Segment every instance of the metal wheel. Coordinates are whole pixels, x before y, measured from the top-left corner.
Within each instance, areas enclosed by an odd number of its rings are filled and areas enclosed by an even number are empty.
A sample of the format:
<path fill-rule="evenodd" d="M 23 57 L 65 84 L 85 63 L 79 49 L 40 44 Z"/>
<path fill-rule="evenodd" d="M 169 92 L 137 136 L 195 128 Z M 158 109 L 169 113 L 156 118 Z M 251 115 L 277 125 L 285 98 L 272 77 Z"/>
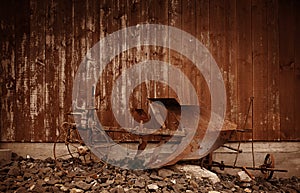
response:
<path fill-rule="evenodd" d="M 271 154 L 267 154 L 264 160 L 264 164 L 262 165 L 261 166 L 261 172 L 265 175 L 265 179 L 269 180 L 270 179 L 271 179 L 274 173 L 274 171 L 272 170 L 275 166 L 275 160 L 273 155 Z"/>
<path fill-rule="evenodd" d="M 90 154 L 90 150 L 86 147 L 81 139 L 75 124 L 66 122 L 64 122 L 60 127 L 60 128 L 53 147 L 54 158 L 56 162 L 59 167 L 62 167 L 62 161 L 68 159 L 73 158 L 75 161 L 75 158 L 80 158 L 78 157 L 82 156 L 86 162 L 85 157 L 86 155 Z M 66 148 L 61 147 L 59 148 L 60 145 L 64 145 Z"/>

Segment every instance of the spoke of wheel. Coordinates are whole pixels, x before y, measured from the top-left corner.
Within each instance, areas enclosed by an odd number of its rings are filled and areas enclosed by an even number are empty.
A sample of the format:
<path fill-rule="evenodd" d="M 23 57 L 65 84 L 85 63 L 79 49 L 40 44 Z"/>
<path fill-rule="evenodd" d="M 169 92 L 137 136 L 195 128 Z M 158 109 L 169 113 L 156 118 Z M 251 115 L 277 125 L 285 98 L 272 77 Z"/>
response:
<path fill-rule="evenodd" d="M 79 144 L 74 145 L 74 143 L 70 143 L 68 145 L 72 146 L 72 147 L 76 148 L 81 145 Z M 77 146 L 76 147 L 76 145 L 77 145 Z"/>
<path fill-rule="evenodd" d="M 63 154 L 55 157 L 57 158 L 55 159 L 64 157 L 66 156 L 69 156 L 71 154 L 67 153 L 65 154 Z"/>

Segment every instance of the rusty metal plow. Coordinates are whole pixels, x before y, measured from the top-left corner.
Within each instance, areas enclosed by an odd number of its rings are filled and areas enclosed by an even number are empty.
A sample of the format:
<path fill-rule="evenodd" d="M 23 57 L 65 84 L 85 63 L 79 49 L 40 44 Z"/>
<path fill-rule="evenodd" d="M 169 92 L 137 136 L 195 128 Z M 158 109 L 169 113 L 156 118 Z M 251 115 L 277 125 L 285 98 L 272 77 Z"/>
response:
<path fill-rule="evenodd" d="M 223 170 L 226 168 L 241 169 L 245 171 L 253 180 L 254 176 L 247 170 L 257 170 L 261 171 L 264 176 L 267 180 L 271 179 L 275 171 L 276 172 L 288 172 L 287 170 L 283 169 L 276 169 L 275 166 L 275 159 L 273 155 L 269 153 L 266 155 L 262 165 L 258 167 L 255 166 L 254 156 L 253 131 L 253 105 L 254 97 L 250 97 L 250 102 L 248 107 L 248 111 L 246 116 L 244 124 L 242 129 L 235 131 L 240 133 L 238 146 L 237 148 L 229 147 L 231 146 L 221 145 L 226 148 L 227 148 L 236 152 L 236 156 L 233 165 L 225 165 L 223 161 L 219 162 L 212 161 L 212 157 L 211 153 L 205 158 L 202 159 L 202 166 L 205 166 L 209 168 L 214 167 L 219 167 L 219 169 Z M 243 152 L 240 148 L 242 134 L 246 132 L 251 132 L 252 134 L 252 141 L 251 139 L 252 147 L 252 156 L 253 166 L 251 167 L 240 166 L 236 166 L 238 155 Z M 250 111 L 252 108 L 252 122 L 251 129 L 246 129 L 246 124 L 248 121 Z"/>

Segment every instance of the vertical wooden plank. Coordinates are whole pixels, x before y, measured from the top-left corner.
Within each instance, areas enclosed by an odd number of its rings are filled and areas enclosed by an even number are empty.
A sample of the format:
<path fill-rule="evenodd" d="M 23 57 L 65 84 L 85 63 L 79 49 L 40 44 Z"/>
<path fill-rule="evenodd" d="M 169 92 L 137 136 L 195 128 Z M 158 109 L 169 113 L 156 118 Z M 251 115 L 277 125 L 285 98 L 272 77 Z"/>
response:
<path fill-rule="evenodd" d="M 65 46 L 65 63 L 64 72 L 65 76 L 63 80 L 62 80 L 64 84 L 65 90 L 65 95 L 63 100 L 64 106 L 64 111 L 67 112 L 71 112 L 72 110 L 72 97 L 73 79 L 75 76 L 75 70 L 76 65 L 73 58 L 74 48 L 75 43 L 74 36 L 74 6 L 73 2 L 68 0 L 67 0 L 62 1 L 62 2 L 64 10 L 63 22 L 65 27 L 64 30 L 64 35 L 65 37 L 63 45 Z M 50 124 L 48 124 L 46 128 L 50 128 Z M 64 118 L 66 119 L 69 117 L 65 116 Z"/>
<path fill-rule="evenodd" d="M 144 24 L 148 22 L 147 20 L 148 18 L 148 5 L 149 1 L 140 1 L 139 11 L 140 19 L 140 24 Z M 146 83 L 143 83 L 141 86 L 140 90 L 141 94 L 141 109 L 148 113 L 148 99 L 149 95 L 148 95 Z M 148 46 L 144 46 L 138 51 L 140 51 L 139 58 L 140 61 L 143 61 L 149 58 L 149 54 L 148 56 L 149 50 L 148 52 L 149 48 Z M 145 38 L 146 37 L 141 36 L 140 39 L 141 40 Z"/>
<path fill-rule="evenodd" d="M 86 1 L 75 0 L 74 3 L 74 42 L 75 40 L 74 49 L 74 54 L 73 52 L 74 58 L 75 72 L 76 73 L 79 66 L 86 54 L 87 47 L 86 46 L 86 12 L 87 8 L 86 5 Z M 78 107 L 82 108 L 86 108 L 87 104 L 86 103 L 86 97 L 85 99 L 86 93 L 84 87 L 86 86 L 85 77 L 86 79 L 86 75 L 84 72 L 79 75 L 82 77 L 81 85 L 78 85 L 80 91 L 79 94 L 82 101 L 78 101 L 76 102 Z"/>
<path fill-rule="evenodd" d="M 13 141 L 15 138 L 16 121 L 15 112 L 16 108 L 15 104 L 16 96 L 16 92 L 15 57 L 15 16 L 14 12 L 15 6 L 15 1 L 4 1 L 0 8 L 0 75 L 0 97 L 1 95 L 0 104 L 0 141 Z"/>
<path fill-rule="evenodd" d="M 135 109 L 143 109 L 144 112 L 148 112 L 147 109 L 146 102 L 147 98 L 146 91 L 144 94 L 141 90 L 145 89 L 145 84 L 139 84 L 130 95 L 133 96 L 130 98 L 129 105 L 130 109 L 135 120 L 139 122 L 142 118 L 141 116 L 137 116 L 135 111 L 137 110 Z M 126 6 L 125 10 L 125 14 L 127 18 L 127 26 L 136 26 L 140 24 L 141 24 L 141 12 L 142 2 L 133 0 L 128 0 Z M 126 69 L 131 67 L 142 61 L 142 47 L 137 47 L 127 51 L 122 58 L 127 61 L 126 62 Z M 141 82 L 141 76 L 138 76 L 138 81 Z M 139 43 L 142 37 L 140 37 L 139 35 L 138 39 Z M 131 81 L 127 82 L 128 86 L 130 86 L 131 82 L 129 82 Z M 126 92 L 130 92 L 129 90 Z M 143 103 L 144 100 L 144 105 Z"/>
<path fill-rule="evenodd" d="M 196 13 L 195 6 L 195 1 L 191 0 L 187 0 L 189 1 L 185 1 L 182 5 L 182 30 L 194 36 L 196 35 L 196 20 L 195 11 Z M 196 75 L 198 70 L 187 58 L 183 57 L 182 58 L 182 67 L 181 71 L 188 77 L 190 82 L 195 86 L 197 76 Z M 182 88 L 182 92 L 183 92 L 185 97 L 189 100 L 190 104 L 195 104 L 196 101 L 192 97 L 190 94 L 190 89 L 186 87 L 182 86 L 184 85 L 188 85 L 188 83 L 184 81 L 183 77 L 182 79 L 181 77 Z M 195 44 L 191 45 L 189 45 L 189 49 L 184 47 L 181 49 L 187 49 L 191 50 L 193 51 L 192 55 L 194 56 L 197 54 Z"/>
<path fill-rule="evenodd" d="M 299 14 L 300 6 L 300 2 L 296 0 L 295 0 L 294 9 L 295 16 L 294 20 L 295 32 L 294 31 L 295 37 L 294 36 L 295 46 L 295 98 L 294 96 L 295 104 L 295 128 L 293 138 L 293 140 L 300 140 L 300 38 L 295 36 L 300 35 L 300 12 Z"/>
<path fill-rule="evenodd" d="M 268 128 L 268 140 L 280 140 L 280 120 L 279 97 L 279 42 L 278 19 L 278 0 L 272 0 L 267 2 L 267 28 L 268 54 L 267 58 L 268 62 L 268 88 L 267 92 L 268 101 L 267 105 L 268 111 L 268 124 L 267 122 Z"/>
<path fill-rule="evenodd" d="M 182 0 L 175 0 L 173 1 L 169 1 L 168 7 L 169 11 L 168 22 L 170 26 L 175 27 L 179 29 L 183 29 L 182 18 L 183 20 L 183 7 Z M 182 60 L 183 56 L 179 53 L 172 52 L 170 49 L 169 54 L 169 63 L 174 66 L 181 70 L 183 69 L 183 65 L 184 65 Z M 168 94 L 170 98 L 174 98 L 178 100 L 178 99 L 177 95 L 180 94 L 182 95 L 183 93 L 183 89 L 181 89 L 181 85 L 182 75 L 179 76 L 181 77 L 176 77 L 176 78 L 178 82 L 178 89 L 177 87 L 178 92 L 182 92 L 180 93 L 175 94 L 173 89 L 172 91 L 170 87 L 169 89 L 169 93 Z M 175 77 L 170 76 L 169 78 L 169 82 L 171 82 Z M 172 38 L 169 38 L 170 41 L 172 41 Z M 179 101 L 178 101 L 179 103 L 181 102 Z"/>
<path fill-rule="evenodd" d="M 186 59 L 182 54 L 169 49 L 168 52 L 168 63 L 179 70 L 180 70 L 180 75 L 177 77 L 175 77 L 170 74 L 168 78 L 169 84 L 175 83 L 176 88 L 169 87 L 168 92 L 168 97 L 177 99 L 180 105 L 184 105 L 183 101 L 179 101 L 179 95 L 188 97 L 188 92 L 184 86 L 183 86 L 185 82 L 183 81 L 184 73 L 187 73 L 191 71 L 191 62 Z M 173 1 L 169 1 L 168 6 L 169 11 L 168 20 L 168 25 L 183 30 L 189 30 L 190 33 L 195 32 L 195 26 L 190 26 L 190 29 L 187 23 L 184 27 L 184 20 L 190 24 L 194 21 L 186 21 L 192 17 L 188 9 L 192 6 L 192 1 L 188 1 L 188 5 L 184 5 L 182 0 L 175 0 Z M 169 130 L 173 130 L 173 131 L 178 129 L 178 119 L 171 110 L 167 115 L 167 120 L 166 124 Z M 180 46 L 179 50 L 183 49 L 182 42 L 182 37 L 175 37 L 181 41 L 179 46 Z M 173 37 L 169 37 L 167 41 L 174 41 Z M 191 10 L 192 11 L 195 16 L 195 11 Z M 174 89 L 178 92 L 176 94 Z M 183 16 L 186 15 L 186 17 Z"/>
<path fill-rule="evenodd" d="M 111 108 L 111 99 L 110 95 L 111 95 L 112 82 L 113 78 L 112 73 L 112 62 L 110 62 L 104 70 L 103 75 L 102 86 L 103 96 L 101 96 L 104 102 L 102 106 L 103 106 L 104 110 L 103 117 L 103 124 L 111 126 L 115 123 L 113 123 L 113 118 Z M 105 1 L 103 6 L 103 13 L 104 17 L 103 28 L 104 33 L 102 34 L 105 36 L 113 32 L 112 28 L 112 24 L 114 21 L 113 17 L 113 13 L 114 5 L 112 1 Z M 105 54 L 105 50 L 104 53 L 102 54 Z"/>
<path fill-rule="evenodd" d="M 59 75 L 59 54 L 58 50 L 60 45 L 57 40 L 57 36 L 61 35 L 57 23 L 57 19 L 61 20 L 63 18 L 58 18 L 57 14 L 57 2 L 53 1 L 47 1 L 46 33 L 46 64 L 45 93 L 45 112 L 47 112 L 45 116 L 46 138 L 52 142 L 55 138 L 57 130 L 60 124 L 59 121 L 59 81 L 58 83 Z"/>
<path fill-rule="evenodd" d="M 149 19 L 148 19 L 150 23 L 166 25 L 168 25 L 168 2 L 163 0 L 154 0 L 149 2 L 149 8 L 148 13 Z M 150 85 L 148 89 L 150 89 L 150 97 L 155 98 L 168 98 L 168 88 L 167 84 L 163 84 L 156 81 L 151 84 Z M 149 59 L 152 60 L 158 60 L 166 62 L 168 62 L 167 52 L 168 50 L 167 48 L 155 46 L 151 46 L 150 49 L 150 54 Z M 153 73 L 153 76 L 159 74 L 163 76 L 167 79 L 168 79 L 168 69 L 167 69 L 162 66 L 161 68 L 157 69 L 152 69 Z M 150 38 L 156 38 L 156 41 L 161 41 L 165 46 L 167 43 L 167 33 L 165 37 L 157 36 L 153 36 Z M 156 33 L 154 32 L 150 32 L 154 34 Z"/>
<path fill-rule="evenodd" d="M 295 44 L 294 40 L 295 36 L 294 31 L 294 0 L 279 0 L 279 52 L 280 82 L 279 86 L 280 88 L 280 120 L 281 140 L 289 140 L 293 138 L 295 125 L 295 115 L 294 117 L 295 109 L 294 103 L 295 89 L 295 84 L 294 80 L 295 78 L 294 74 L 295 60 L 295 54 L 294 50 Z"/>
<path fill-rule="evenodd" d="M 99 17 L 100 15 L 98 14 L 99 8 L 99 4 L 100 2 L 92 0 L 88 0 L 87 2 L 86 17 L 86 44 L 87 50 L 91 49 L 94 45 L 96 43 L 99 41 Z M 90 56 L 87 57 L 88 69 L 87 68 L 88 73 L 86 77 L 87 84 L 90 85 L 94 80 L 98 78 L 96 74 L 97 68 L 95 67 L 96 65 L 95 60 L 98 58 L 96 58 L 99 53 L 96 53 L 92 52 Z M 88 98 L 87 99 L 87 106 L 90 107 L 95 107 L 95 102 L 92 97 L 93 93 L 86 93 Z M 91 85 L 95 88 L 96 85 Z"/>
<path fill-rule="evenodd" d="M 120 107 L 123 115 L 125 125 L 129 125 L 128 121 L 131 116 L 130 114 L 129 116 L 128 110 L 126 106 L 130 108 L 130 99 L 125 97 L 124 96 L 132 94 L 130 90 L 126 87 L 131 83 L 129 75 L 125 74 L 122 79 L 122 86 L 120 89 L 121 96 L 118 100 L 120 101 Z M 124 29 L 128 27 L 127 2 L 126 0 L 122 0 L 124 1 L 119 1 L 119 6 L 118 10 L 119 14 L 118 14 L 120 17 L 118 23 L 118 30 L 120 29 Z M 124 73 L 124 69 L 126 69 L 129 67 L 130 63 L 127 62 L 128 56 L 130 51 L 129 50 L 119 54 L 118 69 L 118 76 L 119 76 Z M 126 41 L 126 39 L 129 34 L 125 33 L 124 35 L 123 33 L 121 39 L 125 41 Z M 122 49 L 126 48 L 126 45 L 123 45 L 119 48 Z M 122 51 L 117 51 L 120 52 Z"/>
<path fill-rule="evenodd" d="M 29 142 L 31 138 L 30 113 L 30 79 L 29 81 L 30 73 L 29 55 L 30 23 L 30 1 L 16 1 L 15 14 L 16 24 L 15 28 L 16 32 L 15 37 L 16 44 L 15 46 L 16 78 L 16 104 L 15 117 L 17 117 L 16 122 L 15 141 Z"/>
<path fill-rule="evenodd" d="M 241 1 L 236 1 L 237 11 L 237 28 L 238 34 L 237 32 L 238 44 L 237 61 L 238 65 L 237 70 L 237 80 L 238 84 L 237 86 L 238 92 L 237 90 L 238 100 L 238 107 L 237 111 L 238 111 L 237 123 L 239 128 L 242 128 L 247 114 L 249 102 L 249 98 L 253 95 L 253 68 L 252 63 L 251 26 L 251 0 L 245 0 Z M 249 119 L 246 125 L 246 128 L 251 128 L 251 111 L 250 113 Z M 245 134 L 243 139 L 251 139 L 251 134 Z"/>
<path fill-rule="evenodd" d="M 66 78 L 65 74 L 66 60 L 66 52 L 65 39 L 66 41 L 65 34 L 65 25 L 64 20 L 65 10 L 65 6 L 63 2 L 59 0 L 55 1 L 55 5 L 54 6 L 56 7 L 57 13 L 55 20 L 55 38 L 54 43 L 55 41 L 56 50 L 58 53 L 57 73 L 58 97 L 58 110 L 59 108 L 58 115 L 58 123 L 60 124 L 65 121 L 66 115 L 66 109 L 64 101 L 64 99 L 66 95 L 65 78 Z"/>
<path fill-rule="evenodd" d="M 30 17 L 30 48 L 29 62 L 30 68 L 30 114 L 31 124 L 26 127 L 32 127 L 31 132 L 31 142 L 43 142 L 46 140 L 44 126 L 44 85 L 45 67 L 45 31 L 46 5 L 45 1 L 30 1 L 30 8 L 31 12 Z"/>
<path fill-rule="evenodd" d="M 225 10 L 225 27 L 224 25 L 225 31 L 225 57 L 223 69 L 224 69 L 224 77 L 226 85 L 227 96 L 226 117 L 229 120 L 235 123 L 237 122 L 237 64 L 238 66 L 237 59 L 237 19 L 236 0 L 230 0 L 232 1 L 225 0 L 224 4 Z"/>
<path fill-rule="evenodd" d="M 253 82 L 254 104 L 254 136 L 255 140 L 268 140 L 268 106 L 267 107 L 268 101 L 268 65 L 267 61 L 268 55 L 267 32 L 267 27 L 266 3 L 258 0 L 253 0 L 252 3 L 252 35 L 253 71 Z"/>
<path fill-rule="evenodd" d="M 87 49 L 90 50 L 95 44 L 99 42 L 100 38 L 100 24 L 99 26 L 100 20 L 100 16 L 99 12 L 100 8 L 100 1 L 88 0 L 87 2 L 86 21 L 86 25 Z M 88 58 L 89 65 L 89 69 L 87 69 L 89 73 L 87 77 L 88 82 L 92 81 L 93 82 L 98 79 L 99 69 L 97 66 L 97 62 L 99 59 L 99 53 L 93 52 L 91 52 L 91 54 Z M 88 98 L 88 106 L 93 108 L 96 107 L 96 101 L 94 93 L 88 93 L 86 94 L 92 98 Z M 94 85 L 92 85 L 94 89 L 93 92 L 95 92 L 96 87 L 97 83 Z M 94 115 L 89 115 L 92 116 Z"/>
<path fill-rule="evenodd" d="M 210 45 L 209 30 L 209 0 L 199 0 L 201 1 L 196 1 L 196 21 L 197 19 L 196 28 L 196 36 L 201 43 L 202 43 L 208 50 Z M 204 79 L 203 75 L 197 77 L 197 84 L 196 82 L 197 88 L 201 89 L 199 93 L 200 97 L 200 104 L 201 108 L 208 109 L 210 109 L 210 95 L 208 87 L 208 82 Z"/>
<path fill-rule="evenodd" d="M 112 33 L 121 29 L 122 20 L 124 19 L 124 13 L 121 6 L 122 2 L 123 1 L 113 0 L 115 1 L 111 1 L 112 13 L 112 23 L 108 24 L 110 33 Z M 112 76 L 112 82 L 109 87 L 109 91 L 111 95 L 112 90 L 115 86 L 114 81 L 117 79 L 121 72 L 122 63 L 121 59 L 122 59 L 121 55 L 119 54 L 121 48 L 118 46 L 114 46 L 113 48 L 112 46 L 113 52 L 114 54 L 118 54 L 113 60 L 110 64 L 108 75 Z M 124 101 L 121 101 L 122 87 L 126 87 L 126 82 L 121 81 L 123 82 L 122 83 L 121 87 L 116 87 L 116 88 L 120 94 L 120 95 L 111 96 L 111 100 L 109 104 L 112 115 L 111 118 L 112 118 L 113 126 L 119 126 L 119 124 L 115 118 L 112 111 L 112 104 L 117 105 L 118 107 L 118 112 L 113 112 L 116 113 L 122 113 L 118 115 L 122 115 L 125 110 L 122 103 Z M 115 134 L 115 138 L 116 137 L 120 136 L 117 134 Z M 123 118 L 123 115 L 118 117 Z"/>
<path fill-rule="evenodd" d="M 96 96 L 98 112 L 97 115 L 98 113 L 99 120 L 102 124 L 107 125 L 106 113 L 103 113 L 107 111 L 107 106 L 108 100 L 107 102 L 106 85 L 106 74 L 104 71 L 103 73 L 97 84 L 96 92 L 95 96 Z M 99 20 L 100 18 L 99 26 L 100 30 L 99 33 L 99 38 L 102 39 L 106 36 L 108 25 L 107 27 L 108 15 L 110 11 L 110 8 L 107 1 L 103 1 L 100 3 Z M 100 53 L 100 55 L 106 54 L 104 53 Z M 104 69 L 100 68 L 99 70 L 101 71 Z"/>
<path fill-rule="evenodd" d="M 228 83 L 227 80 L 228 80 L 227 75 L 228 77 L 228 67 L 225 62 L 225 48 L 226 44 L 225 39 L 225 19 L 224 0 L 218 0 L 214 1 L 210 1 L 209 6 L 209 34 L 210 42 L 209 49 L 212 56 L 215 60 L 222 74 L 225 88 Z M 221 94 L 217 94 L 221 91 L 215 89 L 215 90 L 211 89 L 211 94 L 213 94 L 216 96 L 221 96 Z M 212 77 L 216 76 L 212 71 L 210 77 Z M 213 84 L 211 84 L 211 88 L 215 88 Z M 226 115 L 225 113 L 226 117 L 229 117 Z"/>

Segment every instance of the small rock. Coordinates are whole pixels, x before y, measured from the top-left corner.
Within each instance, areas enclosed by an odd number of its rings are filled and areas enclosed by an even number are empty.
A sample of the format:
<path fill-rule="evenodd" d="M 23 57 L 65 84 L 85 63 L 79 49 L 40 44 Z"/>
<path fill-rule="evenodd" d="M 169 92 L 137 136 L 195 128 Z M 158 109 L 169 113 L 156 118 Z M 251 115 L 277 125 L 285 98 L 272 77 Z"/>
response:
<path fill-rule="evenodd" d="M 45 162 L 48 163 L 55 163 L 55 160 L 53 158 L 49 157 L 45 159 Z"/>
<path fill-rule="evenodd" d="M 32 191 L 35 187 L 35 185 L 34 184 L 30 186 L 29 190 Z"/>
<path fill-rule="evenodd" d="M 109 185 L 113 184 L 114 183 L 114 179 L 110 180 L 108 180 L 105 182 Z"/>
<path fill-rule="evenodd" d="M 62 171 L 57 171 L 59 172 L 55 172 L 54 176 L 60 177 L 64 175 L 64 172 Z"/>
<path fill-rule="evenodd" d="M 268 190 L 272 190 L 273 188 L 272 184 L 269 182 L 265 181 L 263 184 Z"/>
<path fill-rule="evenodd" d="M 14 177 L 22 175 L 21 172 L 20 168 L 17 166 L 15 166 L 9 169 L 11 170 L 8 171 L 8 175 L 12 176 L 16 176 Z"/>
<path fill-rule="evenodd" d="M 159 188 L 158 185 L 154 184 L 151 184 L 147 185 L 148 190 L 151 191 L 155 191 Z"/>
<path fill-rule="evenodd" d="M 251 183 L 241 183 L 240 186 L 244 188 L 251 187 Z"/>
<path fill-rule="evenodd" d="M 125 193 L 124 189 L 120 186 L 118 186 L 116 187 L 111 189 L 110 192 L 111 193 Z"/>
<path fill-rule="evenodd" d="M 20 187 L 14 192 L 17 193 L 22 193 L 27 192 L 26 188 L 24 187 Z"/>
<path fill-rule="evenodd" d="M 174 173 L 175 172 L 169 169 L 166 169 L 162 168 L 164 169 L 159 169 L 158 172 L 158 176 L 162 177 L 163 178 L 171 177 Z"/>
<path fill-rule="evenodd" d="M 187 182 L 188 181 L 184 178 L 178 178 L 176 179 L 177 183 L 186 184 Z"/>
<path fill-rule="evenodd" d="M 27 180 L 32 178 L 32 174 L 28 173 L 30 172 L 25 172 L 23 176 L 24 179 Z"/>
<path fill-rule="evenodd" d="M 84 191 L 85 190 L 74 188 L 73 187 L 70 191 L 70 193 L 83 193 Z"/>
<path fill-rule="evenodd" d="M 208 191 L 208 193 L 221 193 L 218 191 Z"/>
<path fill-rule="evenodd" d="M 172 186 L 173 190 L 177 193 L 180 193 L 184 191 L 185 189 L 184 185 L 182 184 L 174 184 L 176 185 Z"/>
<path fill-rule="evenodd" d="M 240 181 L 243 182 L 251 182 L 252 180 L 250 176 L 244 171 L 240 171 L 239 173 L 238 171 L 238 176 Z"/>
<path fill-rule="evenodd" d="M 159 181 L 155 183 L 157 184 L 157 185 L 162 188 L 167 186 L 167 183 L 164 181 Z"/>
<path fill-rule="evenodd" d="M 38 186 L 44 186 L 46 184 L 44 180 L 40 179 L 38 179 L 36 183 Z"/>
<path fill-rule="evenodd" d="M 49 179 L 49 181 L 45 182 L 49 185 L 54 185 L 60 182 L 58 181 L 60 180 Z"/>
<path fill-rule="evenodd" d="M 53 186 L 48 186 L 46 190 L 48 191 L 46 192 L 59 192 L 59 187 Z"/>
<path fill-rule="evenodd" d="M 199 186 L 198 183 L 196 183 L 193 179 L 192 181 L 191 179 L 190 184 L 194 189 L 198 189 Z"/>
<path fill-rule="evenodd" d="M 90 177 L 87 177 L 84 181 L 87 183 L 91 183 L 94 179 Z"/>
<path fill-rule="evenodd" d="M 175 167 L 181 171 L 183 171 L 191 174 L 197 178 L 206 178 L 211 180 L 213 184 L 214 184 L 221 181 L 220 180 L 218 176 L 214 173 L 206 169 L 199 167 L 201 166 L 193 165 L 176 165 Z"/>
<path fill-rule="evenodd" d="M 85 191 L 90 189 L 91 188 L 91 184 L 89 184 L 83 181 L 79 181 L 75 183 L 75 186 L 80 189 L 85 190 Z"/>
<path fill-rule="evenodd" d="M 243 190 L 247 193 L 251 193 L 253 191 L 251 189 L 247 188 L 246 188 Z"/>
<path fill-rule="evenodd" d="M 163 178 L 152 173 L 151 172 L 150 179 L 157 180 L 163 180 Z"/>
<path fill-rule="evenodd" d="M 189 174 L 187 174 L 184 176 L 188 179 L 191 179 L 193 177 Z"/>
<path fill-rule="evenodd" d="M 45 188 L 37 184 L 32 190 L 34 192 L 45 192 Z"/>
<path fill-rule="evenodd" d="M 259 186 L 255 185 L 254 186 L 253 184 L 252 189 L 258 191 L 259 190 Z"/>
<path fill-rule="evenodd" d="M 52 172 L 53 169 L 49 167 L 45 167 L 47 168 L 40 168 L 40 172 L 42 172 L 44 174 L 50 174 L 48 173 Z"/>
<path fill-rule="evenodd" d="M 139 179 L 135 181 L 134 186 L 134 187 L 143 188 L 145 187 L 145 181 L 144 181 L 140 179 Z"/>
<path fill-rule="evenodd" d="M 231 189 L 234 185 L 234 183 L 226 181 L 224 181 L 220 184 L 222 184 L 224 188 Z"/>
<path fill-rule="evenodd" d="M 66 192 L 70 189 L 69 188 L 63 185 L 60 187 L 61 192 L 62 191 Z"/>

